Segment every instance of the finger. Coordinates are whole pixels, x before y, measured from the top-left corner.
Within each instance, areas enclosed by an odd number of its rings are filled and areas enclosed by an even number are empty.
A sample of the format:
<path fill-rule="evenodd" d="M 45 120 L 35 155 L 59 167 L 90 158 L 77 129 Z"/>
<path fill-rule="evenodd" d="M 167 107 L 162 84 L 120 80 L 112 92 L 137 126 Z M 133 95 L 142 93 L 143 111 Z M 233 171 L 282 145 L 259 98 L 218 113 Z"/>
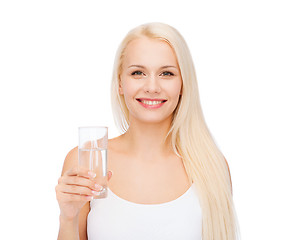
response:
<path fill-rule="evenodd" d="M 96 174 L 89 170 L 85 168 L 79 167 L 80 168 L 77 167 L 73 168 L 72 168 L 65 173 L 65 175 L 72 176 L 80 176 L 86 178 L 93 178 L 97 175 Z"/>
<path fill-rule="evenodd" d="M 71 185 L 79 186 L 84 187 L 86 187 L 92 190 L 100 190 L 101 186 L 94 181 L 94 180 L 78 176 L 65 176 L 60 180 L 60 184 Z"/>
<path fill-rule="evenodd" d="M 86 187 L 79 186 L 73 185 L 68 185 L 60 184 L 55 187 L 57 197 L 61 195 L 62 194 L 68 194 L 88 196 L 97 196 L 101 194 L 100 192 L 102 189 L 102 187 L 101 186 L 96 188 L 95 190 L 90 189 Z"/>
<path fill-rule="evenodd" d="M 89 188 L 75 185 L 61 185 L 60 187 L 59 185 L 58 191 L 62 193 L 72 194 L 76 195 L 80 195 L 91 196 L 96 195 L 97 192 L 98 194 L 98 191 L 95 191 Z"/>
<path fill-rule="evenodd" d="M 63 201 L 67 201 L 82 202 L 89 201 L 93 199 L 93 196 L 86 195 L 74 194 L 65 193 L 61 193 L 59 197 L 61 199 L 63 199 Z"/>

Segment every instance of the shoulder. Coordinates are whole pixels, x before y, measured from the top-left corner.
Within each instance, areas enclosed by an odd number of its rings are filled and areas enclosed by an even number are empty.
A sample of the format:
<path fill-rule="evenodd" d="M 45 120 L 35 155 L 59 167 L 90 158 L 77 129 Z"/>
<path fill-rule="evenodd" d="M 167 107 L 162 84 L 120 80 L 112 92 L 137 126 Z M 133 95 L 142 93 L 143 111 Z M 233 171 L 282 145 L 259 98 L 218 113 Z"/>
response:
<path fill-rule="evenodd" d="M 232 191 L 232 183 L 230 171 L 228 163 L 225 157 L 224 158 L 225 162 L 227 166 L 230 180 L 231 188 L 231 193 Z"/>
<path fill-rule="evenodd" d="M 225 162 L 227 166 L 229 173 L 230 175 L 230 171 L 228 163 L 225 157 L 224 158 Z"/>
<path fill-rule="evenodd" d="M 68 152 L 65 158 L 63 167 L 62 174 L 63 176 L 64 172 L 65 172 L 70 169 L 78 166 L 78 146 L 75 147 Z"/>
<path fill-rule="evenodd" d="M 78 146 L 75 147 L 69 151 L 66 157 L 66 159 L 69 158 L 74 158 L 72 157 L 76 158 L 75 157 L 77 158 L 78 154 L 77 156 L 78 152 Z"/>

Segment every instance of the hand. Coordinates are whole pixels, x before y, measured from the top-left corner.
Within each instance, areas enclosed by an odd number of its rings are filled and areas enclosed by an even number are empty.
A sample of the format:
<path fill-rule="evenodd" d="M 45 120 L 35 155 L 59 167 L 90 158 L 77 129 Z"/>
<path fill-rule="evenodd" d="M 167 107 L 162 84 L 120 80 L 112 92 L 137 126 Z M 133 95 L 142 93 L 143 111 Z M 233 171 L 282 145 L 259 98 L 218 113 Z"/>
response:
<path fill-rule="evenodd" d="M 94 178 L 95 174 L 86 169 L 82 170 L 82 169 L 73 168 L 69 170 L 63 175 L 59 178 L 58 183 L 56 187 L 56 196 L 59 204 L 60 210 L 60 216 L 65 219 L 69 220 L 73 220 L 73 219 L 78 217 L 80 210 L 88 201 L 92 200 L 94 196 L 98 195 L 101 188 L 101 186 L 95 183 Z M 112 175 L 112 171 L 108 171 L 108 182 Z"/>

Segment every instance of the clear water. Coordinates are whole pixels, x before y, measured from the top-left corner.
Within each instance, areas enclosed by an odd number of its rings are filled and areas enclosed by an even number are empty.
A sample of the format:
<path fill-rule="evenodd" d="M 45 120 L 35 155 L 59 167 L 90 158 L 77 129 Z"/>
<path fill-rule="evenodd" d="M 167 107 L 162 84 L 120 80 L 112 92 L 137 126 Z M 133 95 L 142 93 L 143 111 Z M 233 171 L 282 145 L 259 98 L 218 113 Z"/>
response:
<path fill-rule="evenodd" d="M 107 197 L 107 149 L 93 148 L 89 149 L 79 149 L 79 166 L 88 169 L 92 171 L 96 174 L 95 180 L 99 185 L 103 186 L 103 190 L 102 190 L 100 195 L 98 196 L 93 197 L 96 198 L 103 198 Z"/>

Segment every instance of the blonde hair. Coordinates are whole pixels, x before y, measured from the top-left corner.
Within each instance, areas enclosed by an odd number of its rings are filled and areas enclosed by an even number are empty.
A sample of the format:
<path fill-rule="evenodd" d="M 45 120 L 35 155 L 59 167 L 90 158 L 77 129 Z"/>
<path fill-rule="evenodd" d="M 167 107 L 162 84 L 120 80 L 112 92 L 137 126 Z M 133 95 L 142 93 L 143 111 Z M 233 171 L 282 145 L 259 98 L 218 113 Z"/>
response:
<path fill-rule="evenodd" d="M 183 162 L 190 181 L 196 183 L 196 185 L 202 210 L 202 236 L 203 240 L 234 240 L 239 238 L 239 230 L 232 195 L 231 180 L 227 163 L 223 155 L 216 145 L 215 141 L 206 124 L 201 107 L 200 102 L 194 65 L 189 50 L 185 41 L 176 29 L 168 25 L 161 23 L 148 23 L 140 26 L 130 31 L 120 45 L 115 58 L 111 90 L 111 96 L 112 108 L 116 124 L 122 132 L 128 131 L 129 123 L 129 114 L 123 96 L 119 94 L 119 81 L 122 68 L 122 63 L 126 46 L 133 40 L 142 36 L 166 41 L 172 48 L 175 52 L 178 61 L 183 83 L 182 86 L 182 94 L 175 110 L 170 129 L 167 136 L 171 135 L 171 144 L 176 154 L 182 157 Z"/>

